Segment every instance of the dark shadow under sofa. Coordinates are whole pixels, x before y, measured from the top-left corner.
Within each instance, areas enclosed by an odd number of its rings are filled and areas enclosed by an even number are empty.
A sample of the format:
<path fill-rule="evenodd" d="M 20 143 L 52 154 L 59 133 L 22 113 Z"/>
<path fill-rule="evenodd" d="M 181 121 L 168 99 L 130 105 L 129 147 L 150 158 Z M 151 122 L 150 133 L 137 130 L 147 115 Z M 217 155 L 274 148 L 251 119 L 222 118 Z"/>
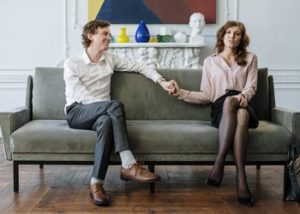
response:
<path fill-rule="evenodd" d="M 160 164 L 190 165 L 195 164 L 213 164 L 218 148 L 218 130 L 210 125 L 210 105 L 198 105 L 186 103 L 168 95 L 161 87 L 150 80 L 139 74 L 128 72 L 114 72 L 112 84 L 112 98 L 122 102 L 125 106 L 129 139 L 134 154 L 138 160 L 149 166 L 150 170 L 154 172 L 154 166 Z M 34 77 L 28 76 L 26 106 L 12 111 L 0 113 L 1 127 L 6 156 L 7 160 L 13 161 L 14 183 L 14 191 L 19 192 L 19 164 L 40 164 L 41 168 L 45 164 L 93 164 L 93 155 L 96 133 L 89 130 L 78 130 L 69 128 L 65 119 L 64 111 L 65 99 L 65 87 L 62 68 L 36 68 Z M 247 164 L 253 164 L 258 166 L 266 164 L 284 165 L 286 163 L 288 146 L 292 143 L 299 143 L 300 135 L 300 113 L 275 107 L 273 76 L 268 76 L 268 69 L 259 69 L 258 86 L 257 93 L 251 102 L 257 112 L 260 121 L 258 128 L 249 130 L 249 143 L 247 155 Z M 199 90 L 201 77 L 201 70 L 166 70 L 158 70 L 166 79 L 176 79 L 183 88 Z M 111 158 L 111 164 L 119 164 L 119 158 L 114 153 Z M 227 155 L 227 163 L 233 163 L 232 155 Z M 151 191 L 154 192 L 154 184 L 151 184 Z"/>

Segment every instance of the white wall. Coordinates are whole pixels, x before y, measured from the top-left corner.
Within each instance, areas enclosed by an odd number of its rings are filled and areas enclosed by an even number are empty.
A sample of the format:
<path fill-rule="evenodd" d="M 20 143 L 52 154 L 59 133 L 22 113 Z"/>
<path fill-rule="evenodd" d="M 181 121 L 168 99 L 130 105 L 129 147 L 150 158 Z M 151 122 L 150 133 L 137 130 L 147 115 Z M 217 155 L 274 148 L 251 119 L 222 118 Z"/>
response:
<path fill-rule="evenodd" d="M 11 108 L 25 105 L 25 87 L 26 75 L 33 74 L 34 67 L 41 66 L 61 66 L 64 58 L 68 56 L 81 54 L 82 50 L 80 39 L 81 30 L 87 19 L 87 1 L 83 0 L 6 0 L 0 0 L 0 87 L 0 112 Z M 300 96 L 300 63 L 299 56 L 300 44 L 298 40 L 300 33 L 300 12 L 300 1 L 296 0 L 217 0 L 217 23 L 205 26 L 204 33 L 207 46 L 201 53 L 201 59 L 212 53 L 215 40 L 215 32 L 226 20 L 231 19 L 239 20 L 245 23 L 251 39 L 250 50 L 256 53 L 259 58 L 259 67 L 268 67 L 275 80 L 277 106 L 285 107 L 300 111 L 300 104 L 297 100 Z M 170 32 L 182 31 L 189 34 L 191 29 L 186 25 L 165 25 Z M 159 33 L 161 25 L 148 25 L 151 34 L 155 35 Z M 126 25 L 128 34 L 133 36 L 137 25 Z M 113 25 L 111 29 L 114 36 L 118 35 L 121 25 Z"/>
<path fill-rule="evenodd" d="M 25 98 L 25 88 L 26 74 L 33 74 L 33 68 L 37 66 L 55 66 L 56 62 L 64 59 L 64 52 L 62 48 L 64 44 L 63 31 L 64 9 L 63 11 L 64 1 L 58 0 L 28 0 L 24 1 L 20 0 L 0 0 L 0 27 L 1 31 L 0 38 L 0 98 L 1 101 L 0 106 L 1 111 L 18 106 L 24 106 Z"/>
<path fill-rule="evenodd" d="M 300 107 L 299 96 L 300 98 L 300 59 L 299 55 L 300 45 L 299 39 L 300 29 L 300 15 L 299 11 L 300 7 L 300 1 L 296 0 L 253 0 L 249 1 L 245 0 L 240 0 L 238 4 L 238 19 L 245 23 L 249 32 L 251 40 L 251 49 L 258 54 L 259 60 L 259 65 L 262 67 L 268 67 L 270 72 L 274 76 L 276 96 L 276 102 L 277 106 L 285 107 L 299 111 Z"/>

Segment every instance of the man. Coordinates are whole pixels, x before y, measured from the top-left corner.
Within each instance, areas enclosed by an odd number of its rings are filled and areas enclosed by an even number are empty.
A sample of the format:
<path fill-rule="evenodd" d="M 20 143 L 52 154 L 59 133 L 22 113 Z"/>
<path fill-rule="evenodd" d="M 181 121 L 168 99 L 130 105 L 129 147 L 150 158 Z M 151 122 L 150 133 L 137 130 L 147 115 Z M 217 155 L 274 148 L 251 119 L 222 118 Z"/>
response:
<path fill-rule="evenodd" d="M 91 181 L 90 192 L 90 196 L 96 205 L 104 206 L 109 205 L 110 201 L 103 187 L 104 180 L 107 170 L 112 149 L 120 155 L 121 163 L 121 178 L 128 179 L 141 183 L 155 182 L 161 179 L 159 176 L 150 172 L 139 165 L 136 161 L 129 149 L 123 105 L 117 101 L 110 99 L 110 90 L 111 80 L 114 70 L 123 71 L 134 71 L 140 73 L 154 81 L 159 83 L 163 89 L 169 93 L 173 93 L 175 88 L 153 69 L 143 64 L 135 63 L 119 57 L 107 52 L 111 39 L 110 24 L 106 21 L 99 21 L 95 20 L 89 22 L 84 26 L 82 36 L 82 42 L 85 49 L 81 57 L 71 57 L 65 61 L 64 68 L 64 78 L 66 85 L 66 106 L 65 111 L 67 115 L 67 122 L 71 128 L 95 130 L 97 133 L 97 137 L 94 154 L 94 164 Z"/>

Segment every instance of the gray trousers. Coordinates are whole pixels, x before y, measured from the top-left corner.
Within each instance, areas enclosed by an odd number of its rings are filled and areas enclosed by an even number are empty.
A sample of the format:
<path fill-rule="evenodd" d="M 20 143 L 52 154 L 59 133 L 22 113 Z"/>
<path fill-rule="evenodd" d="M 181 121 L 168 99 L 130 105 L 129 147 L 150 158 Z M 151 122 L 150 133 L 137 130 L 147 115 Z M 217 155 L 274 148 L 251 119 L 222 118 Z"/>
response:
<path fill-rule="evenodd" d="M 108 167 L 109 163 L 109 159 L 113 148 L 116 153 L 125 150 L 129 149 L 128 143 L 126 123 L 124 109 L 124 105 L 117 101 L 113 100 L 109 101 L 97 102 L 89 104 L 82 104 L 76 102 L 66 108 L 67 112 L 67 119 L 68 125 L 72 128 L 79 129 L 83 129 L 94 130 L 97 134 L 97 138 L 95 146 L 94 155 L 94 164 L 92 176 L 99 179 L 104 180 Z"/>

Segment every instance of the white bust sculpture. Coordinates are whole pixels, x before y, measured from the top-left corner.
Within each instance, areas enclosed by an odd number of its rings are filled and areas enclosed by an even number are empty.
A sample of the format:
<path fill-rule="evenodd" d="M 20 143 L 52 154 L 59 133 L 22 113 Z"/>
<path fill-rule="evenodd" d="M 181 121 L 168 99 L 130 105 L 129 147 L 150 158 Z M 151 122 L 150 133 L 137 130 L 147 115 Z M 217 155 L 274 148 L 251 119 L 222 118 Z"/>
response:
<path fill-rule="evenodd" d="M 204 16 L 200 13 L 193 13 L 190 17 L 189 25 L 192 29 L 192 31 L 189 40 L 190 43 L 204 43 L 204 39 L 202 35 L 202 31 L 204 26 L 205 26 L 205 20 Z"/>

